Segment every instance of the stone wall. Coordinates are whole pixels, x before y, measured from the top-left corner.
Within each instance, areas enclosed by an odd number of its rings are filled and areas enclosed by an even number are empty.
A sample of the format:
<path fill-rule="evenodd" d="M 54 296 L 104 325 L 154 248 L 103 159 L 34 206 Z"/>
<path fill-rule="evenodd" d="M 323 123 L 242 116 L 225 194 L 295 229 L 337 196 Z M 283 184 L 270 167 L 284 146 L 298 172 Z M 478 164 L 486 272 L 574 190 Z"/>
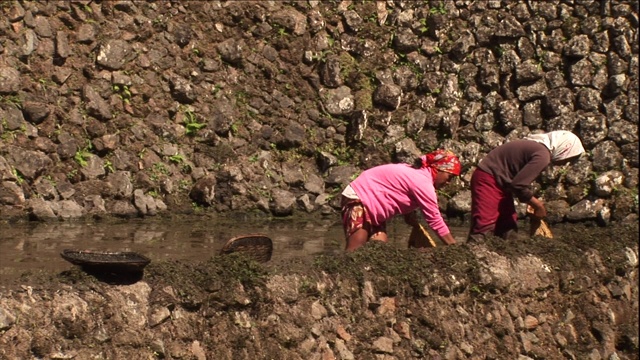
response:
<path fill-rule="evenodd" d="M 577 166 L 549 168 L 535 184 L 538 195 L 548 203 L 551 222 L 638 219 L 638 4 L 634 1 L 557 0 L 520 2 L 502 1 L 309 1 L 68 2 L 8 1 L 0 3 L 0 120 L 0 207 L 3 217 L 27 217 L 40 220 L 107 216 L 152 216 L 165 211 L 190 211 L 203 206 L 219 212 L 257 210 L 265 214 L 283 216 L 304 213 L 335 214 L 339 206 L 337 193 L 361 170 L 386 162 L 404 161 L 436 147 L 448 147 L 460 155 L 466 170 L 440 203 L 451 217 L 468 214 L 470 198 L 467 186 L 475 164 L 494 146 L 529 133 L 563 129 L 578 133 L 589 153 Z"/>

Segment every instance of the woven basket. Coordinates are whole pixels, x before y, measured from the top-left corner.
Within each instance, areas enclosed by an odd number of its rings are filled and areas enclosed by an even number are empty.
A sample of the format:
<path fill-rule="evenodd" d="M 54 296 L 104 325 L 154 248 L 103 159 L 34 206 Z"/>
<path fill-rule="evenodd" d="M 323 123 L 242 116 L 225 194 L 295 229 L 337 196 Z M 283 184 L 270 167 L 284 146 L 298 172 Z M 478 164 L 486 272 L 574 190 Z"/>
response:
<path fill-rule="evenodd" d="M 148 257 L 142 255 L 134 252 L 114 252 L 83 250 L 75 250 L 65 249 L 60 254 L 62 258 L 75 265 L 81 266 L 86 269 L 97 271 L 116 272 L 138 272 L 143 270 L 151 261 Z"/>
<path fill-rule="evenodd" d="M 528 205 L 527 209 L 527 213 L 530 219 L 530 236 L 539 236 L 547 238 L 553 238 L 553 235 L 548 225 L 544 220 L 537 218 L 532 215 L 534 211 L 532 207 Z"/>
<path fill-rule="evenodd" d="M 411 248 L 419 248 L 432 247 L 436 247 L 436 243 L 430 235 L 426 228 L 421 224 L 417 224 L 419 225 L 413 227 L 409 238 L 408 247 Z"/>
<path fill-rule="evenodd" d="M 271 258 L 273 250 L 273 244 L 270 238 L 261 234 L 253 234 L 249 235 L 240 236 L 230 239 L 224 246 L 220 252 L 221 255 L 239 252 L 245 254 L 259 262 L 268 262 Z"/>

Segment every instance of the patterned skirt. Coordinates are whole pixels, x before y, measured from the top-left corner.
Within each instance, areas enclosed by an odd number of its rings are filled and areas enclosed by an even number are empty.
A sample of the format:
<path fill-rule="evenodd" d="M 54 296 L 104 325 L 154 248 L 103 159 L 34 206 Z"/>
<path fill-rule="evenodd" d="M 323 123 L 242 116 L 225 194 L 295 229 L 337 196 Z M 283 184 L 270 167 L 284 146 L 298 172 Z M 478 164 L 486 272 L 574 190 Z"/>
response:
<path fill-rule="evenodd" d="M 364 229 L 368 231 L 369 236 L 370 236 L 379 232 L 386 232 L 386 224 L 374 225 L 372 224 L 371 219 L 366 209 L 360 200 L 361 199 L 351 199 L 343 196 L 341 204 L 342 206 L 342 219 L 345 235 L 348 239 L 352 234 L 360 229 Z"/>

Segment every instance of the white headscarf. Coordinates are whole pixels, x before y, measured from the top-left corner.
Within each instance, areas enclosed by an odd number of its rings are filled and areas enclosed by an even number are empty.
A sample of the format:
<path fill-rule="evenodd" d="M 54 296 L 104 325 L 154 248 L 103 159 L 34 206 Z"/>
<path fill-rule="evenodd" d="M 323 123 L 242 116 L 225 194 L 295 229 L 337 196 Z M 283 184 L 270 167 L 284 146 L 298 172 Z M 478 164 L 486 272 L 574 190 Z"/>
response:
<path fill-rule="evenodd" d="M 560 161 L 580 155 L 585 152 L 582 144 L 579 138 L 574 134 L 568 131 L 564 131 L 554 131 L 542 134 L 533 134 L 529 135 L 524 139 L 535 141 L 543 144 L 551 151 L 551 161 Z"/>

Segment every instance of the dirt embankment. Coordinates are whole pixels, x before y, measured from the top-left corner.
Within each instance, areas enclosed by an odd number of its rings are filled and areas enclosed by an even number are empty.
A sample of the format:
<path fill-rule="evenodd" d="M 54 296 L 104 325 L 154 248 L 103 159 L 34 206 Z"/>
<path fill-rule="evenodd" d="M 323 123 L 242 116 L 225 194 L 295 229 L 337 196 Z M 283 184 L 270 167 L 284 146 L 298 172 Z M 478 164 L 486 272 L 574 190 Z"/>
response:
<path fill-rule="evenodd" d="M 485 243 L 440 247 L 422 253 L 374 243 L 352 254 L 324 256 L 262 265 L 235 255 L 216 257 L 207 262 L 194 264 L 171 262 L 150 263 L 141 280 L 90 276 L 76 268 L 56 275 L 31 274 L 0 290 L 0 359 L 32 358 L 59 359 L 411 359 L 638 359 L 638 226 L 632 224 L 607 228 L 575 226 L 564 229 L 562 237 L 553 240 L 524 237 L 514 242 L 489 237 Z"/>

